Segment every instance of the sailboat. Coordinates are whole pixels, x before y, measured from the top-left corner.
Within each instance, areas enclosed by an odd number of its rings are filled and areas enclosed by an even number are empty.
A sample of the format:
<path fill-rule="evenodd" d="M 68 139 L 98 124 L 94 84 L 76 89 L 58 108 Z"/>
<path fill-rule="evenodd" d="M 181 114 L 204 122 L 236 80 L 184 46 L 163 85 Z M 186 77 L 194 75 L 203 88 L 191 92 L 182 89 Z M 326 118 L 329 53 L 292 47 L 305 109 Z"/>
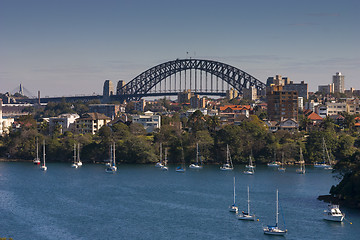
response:
<path fill-rule="evenodd" d="M 316 162 L 314 163 L 314 167 L 317 168 L 332 169 L 331 163 L 329 155 L 324 138 L 323 139 L 323 145 L 322 143 L 323 151 L 323 162 Z M 327 159 L 329 163 L 327 165 L 326 160 Z"/>
<path fill-rule="evenodd" d="M 276 161 L 276 153 L 274 149 L 274 161 L 272 162 L 267 163 L 267 166 L 272 167 L 279 167 L 279 165 Z"/>
<path fill-rule="evenodd" d="M 236 217 L 240 220 L 246 220 L 255 221 L 255 215 L 252 215 L 250 212 L 250 202 L 249 189 L 249 185 L 247 189 L 248 196 L 247 205 L 248 205 L 247 210 L 247 212 L 242 211 L 242 213 L 241 213 Z"/>
<path fill-rule="evenodd" d="M 220 170 L 227 171 L 232 171 L 234 169 L 231 158 L 231 154 L 230 154 L 228 145 L 227 144 L 226 160 L 227 160 L 225 164 L 223 164 L 220 168 Z"/>
<path fill-rule="evenodd" d="M 39 165 L 41 162 L 39 157 L 38 148 L 38 138 L 36 138 L 36 157 L 33 161 L 34 164 Z"/>
<path fill-rule="evenodd" d="M 160 143 L 160 153 L 159 162 L 156 163 L 155 167 L 156 167 L 160 168 L 164 166 L 162 160 L 162 143 Z"/>
<path fill-rule="evenodd" d="M 249 165 L 246 165 L 246 169 L 247 168 L 244 172 L 244 174 L 249 175 L 253 175 L 254 173 L 255 166 L 253 165 L 251 155 L 249 157 Z"/>
<path fill-rule="evenodd" d="M 257 167 L 253 164 L 252 157 L 252 151 L 251 154 L 249 157 L 249 165 L 246 165 L 246 168 L 249 169 L 254 169 Z"/>
<path fill-rule="evenodd" d="M 109 150 L 110 150 L 109 153 L 109 160 L 106 161 L 109 161 L 105 163 L 106 167 L 111 167 L 112 163 L 112 156 L 113 148 L 112 150 L 112 145 L 111 143 Z"/>
<path fill-rule="evenodd" d="M 167 148 L 165 148 L 165 156 L 163 166 L 160 168 L 164 171 L 167 171 L 168 170 L 167 161 L 168 163 L 167 156 Z"/>
<path fill-rule="evenodd" d="M 287 229 L 283 230 L 278 227 L 278 223 L 279 207 L 278 193 L 278 189 L 277 188 L 276 195 L 276 224 L 273 226 L 268 225 L 267 227 L 263 228 L 264 234 L 273 235 L 278 235 L 283 236 L 287 233 Z"/>
<path fill-rule="evenodd" d="M 77 152 L 77 164 L 79 167 L 82 166 L 82 163 L 80 159 L 80 145 L 78 142 L 78 146 L 76 147 L 78 147 Z"/>
<path fill-rule="evenodd" d="M 179 165 L 176 169 L 176 172 L 184 173 L 186 170 L 185 166 L 184 153 L 184 152 L 182 147 L 182 162 L 180 167 Z"/>
<path fill-rule="evenodd" d="M 305 169 L 305 163 L 303 158 L 302 149 L 300 146 L 300 168 L 295 171 L 300 174 L 305 174 L 306 170 Z"/>
<path fill-rule="evenodd" d="M 201 169 L 203 168 L 202 164 L 202 160 L 200 165 L 199 162 L 199 155 L 198 144 L 197 142 L 196 149 L 196 162 L 189 165 L 189 168 L 194 169 Z M 201 160 L 201 155 L 200 158 Z"/>
<path fill-rule="evenodd" d="M 233 192 L 233 199 L 234 201 L 232 205 L 230 206 L 229 207 L 229 211 L 232 212 L 237 213 L 238 211 L 238 207 L 236 205 L 236 200 L 235 185 L 235 177 L 234 177 Z"/>
<path fill-rule="evenodd" d="M 74 142 L 74 154 L 73 158 L 74 158 L 73 162 L 71 166 L 73 168 L 78 168 L 76 156 L 76 145 Z"/>
<path fill-rule="evenodd" d="M 282 152 L 282 160 L 281 167 L 278 168 L 278 171 L 283 172 L 285 172 L 286 168 L 284 166 L 284 152 Z"/>
<path fill-rule="evenodd" d="M 112 153 L 111 166 L 105 169 L 107 170 L 104 170 L 108 173 L 115 173 L 117 170 L 115 159 L 115 141 L 113 144 Z"/>
<path fill-rule="evenodd" d="M 46 157 L 45 148 L 45 139 L 43 142 L 43 166 L 42 164 L 40 168 L 42 171 L 46 171 L 47 169 L 47 167 L 45 161 L 45 155 Z"/>

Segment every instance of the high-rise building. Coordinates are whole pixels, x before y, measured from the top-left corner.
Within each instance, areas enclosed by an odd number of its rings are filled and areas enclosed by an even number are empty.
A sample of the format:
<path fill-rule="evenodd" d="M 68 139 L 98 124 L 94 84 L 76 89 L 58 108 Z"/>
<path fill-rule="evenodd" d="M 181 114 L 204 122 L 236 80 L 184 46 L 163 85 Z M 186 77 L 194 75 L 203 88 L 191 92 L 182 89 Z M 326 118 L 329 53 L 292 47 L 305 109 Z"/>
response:
<path fill-rule="evenodd" d="M 323 85 L 319 85 L 318 88 L 318 92 L 320 92 L 324 94 L 329 94 L 334 92 L 334 84 L 332 83 L 333 84 Z"/>
<path fill-rule="evenodd" d="M 251 87 L 248 88 L 250 89 L 244 88 L 243 89 L 243 98 L 246 99 L 251 100 L 253 101 L 257 99 L 257 90 L 255 86 L 251 86 Z"/>
<path fill-rule="evenodd" d="M 293 91 L 283 90 L 283 86 L 273 86 L 271 90 L 267 92 L 267 106 L 268 116 L 270 120 L 279 121 L 290 118 L 297 121 L 298 117 L 298 95 L 297 91 Z"/>
<path fill-rule="evenodd" d="M 334 75 L 333 76 L 334 92 L 344 93 L 345 89 L 344 84 L 344 78 L 345 76 L 340 73 L 342 72 L 338 72 Z"/>
<path fill-rule="evenodd" d="M 308 99 L 308 84 L 303 81 L 300 82 L 302 83 L 293 83 L 293 81 L 290 81 L 290 83 L 285 85 L 283 88 L 284 90 L 293 91 L 297 91 L 299 97 L 303 97 L 304 99 Z"/>
<path fill-rule="evenodd" d="M 226 98 L 229 100 L 233 99 L 238 97 L 238 91 L 233 88 L 228 89 L 230 90 L 226 90 Z"/>

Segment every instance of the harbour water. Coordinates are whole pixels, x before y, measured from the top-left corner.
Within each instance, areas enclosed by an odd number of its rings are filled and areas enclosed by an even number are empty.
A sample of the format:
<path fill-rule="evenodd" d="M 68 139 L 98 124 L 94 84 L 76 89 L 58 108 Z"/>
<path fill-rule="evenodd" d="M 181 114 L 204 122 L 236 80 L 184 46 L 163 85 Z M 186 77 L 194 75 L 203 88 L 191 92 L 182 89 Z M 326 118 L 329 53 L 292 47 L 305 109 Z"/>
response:
<path fill-rule="evenodd" d="M 175 173 L 175 166 L 170 166 L 169 171 L 163 171 L 151 165 L 120 165 L 116 174 L 105 174 L 105 166 L 97 164 L 85 164 L 81 168 L 75 169 L 64 163 L 48 163 L 48 171 L 42 173 L 38 166 L 22 162 L 0 162 L 0 237 L 17 239 L 185 239 L 269 239 L 278 237 L 263 235 L 262 226 L 275 223 L 275 191 L 279 188 L 280 210 L 280 225 L 283 225 L 283 215 L 288 233 L 285 239 L 360 239 L 360 211 L 343 207 L 341 209 L 352 223 L 333 223 L 322 220 L 322 213 L 328 204 L 317 200 L 317 196 L 328 194 L 330 187 L 339 181 L 327 170 L 308 168 L 305 175 L 297 174 L 294 167 L 287 167 L 286 172 L 278 172 L 274 167 L 258 166 L 253 176 L 243 174 L 244 166 L 236 166 L 233 172 L 220 171 L 218 166 L 206 166 L 201 170 L 188 170 L 184 173 Z M 234 213 L 227 211 L 233 200 L 233 176 L 236 176 L 236 201 L 240 210 L 247 208 L 247 186 L 250 185 L 251 211 L 256 214 L 260 221 L 252 222 L 237 220 Z"/>

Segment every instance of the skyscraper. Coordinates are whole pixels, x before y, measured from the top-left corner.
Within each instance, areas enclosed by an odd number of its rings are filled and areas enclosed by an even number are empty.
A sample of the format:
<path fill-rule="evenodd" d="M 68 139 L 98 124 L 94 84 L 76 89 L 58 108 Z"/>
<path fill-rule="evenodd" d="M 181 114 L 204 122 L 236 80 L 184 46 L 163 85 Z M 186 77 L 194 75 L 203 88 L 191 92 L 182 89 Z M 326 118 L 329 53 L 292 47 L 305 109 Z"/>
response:
<path fill-rule="evenodd" d="M 334 74 L 333 76 L 334 92 L 344 93 L 345 90 L 344 85 L 344 78 L 345 76 L 340 73 L 342 72 L 336 72 L 335 76 Z"/>

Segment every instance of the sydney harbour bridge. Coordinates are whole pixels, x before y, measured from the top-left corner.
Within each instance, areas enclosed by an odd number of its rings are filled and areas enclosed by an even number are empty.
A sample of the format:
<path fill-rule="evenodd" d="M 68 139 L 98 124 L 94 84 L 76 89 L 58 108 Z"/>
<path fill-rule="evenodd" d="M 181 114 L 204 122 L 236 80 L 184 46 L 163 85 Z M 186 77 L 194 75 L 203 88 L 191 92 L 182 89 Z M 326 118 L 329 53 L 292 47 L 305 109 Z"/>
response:
<path fill-rule="evenodd" d="M 190 91 L 195 94 L 209 96 L 225 96 L 227 90 L 232 89 L 236 90 L 241 94 L 244 90 L 252 87 L 256 89 L 258 95 L 264 95 L 265 88 L 265 84 L 249 74 L 233 66 L 217 61 L 197 59 L 178 59 L 166 62 L 153 67 L 145 71 L 127 83 L 123 81 L 119 81 L 115 89 L 111 81 L 106 80 L 104 84 L 103 95 L 91 96 L 85 96 L 65 97 L 66 101 L 88 101 L 98 99 L 103 102 L 120 101 L 124 101 L 138 100 L 145 97 L 174 96 L 183 91 Z M 40 102 L 61 101 L 65 98 L 42 98 Z"/>

